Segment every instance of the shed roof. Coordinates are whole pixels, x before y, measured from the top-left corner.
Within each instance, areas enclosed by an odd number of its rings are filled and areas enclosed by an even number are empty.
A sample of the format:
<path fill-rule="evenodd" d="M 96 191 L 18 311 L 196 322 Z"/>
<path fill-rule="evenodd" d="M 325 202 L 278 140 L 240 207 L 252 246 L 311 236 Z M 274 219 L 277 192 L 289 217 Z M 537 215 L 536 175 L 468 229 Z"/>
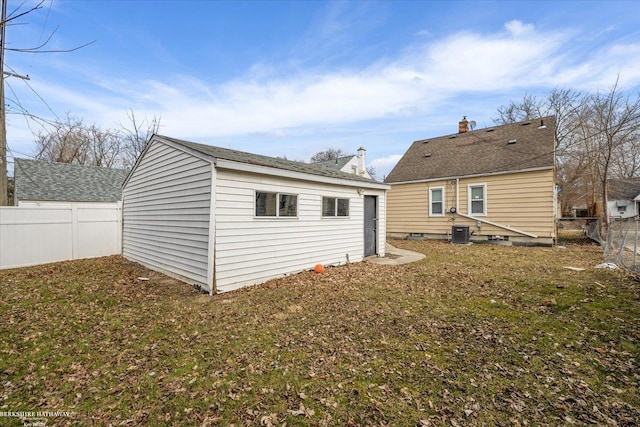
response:
<path fill-rule="evenodd" d="M 385 183 L 414 181 L 520 171 L 529 169 L 554 168 L 555 131 L 556 123 L 554 115 L 535 120 L 531 120 L 416 141 L 410 147 L 387 177 Z"/>
<path fill-rule="evenodd" d="M 640 178 L 632 178 L 628 179 L 608 179 L 608 200 L 633 200 L 640 196 Z"/>
<path fill-rule="evenodd" d="M 380 184 L 379 182 L 353 174 L 340 171 L 334 167 L 326 166 L 322 164 L 312 164 L 255 154 L 229 149 L 186 141 L 165 136 L 159 135 L 154 135 L 154 138 L 171 142 L 191 149 L 216 159 L 223 159 L 243 163 L 302 173 L 319 176 L 360 182 Z"/>
<path fill-rule="evenodd" d="M 122 185 L 127 175 L 128 170 L 62 163 L 53 163 L 42 161 L 15 158 L 15 201 L 54 201 L 77 202 L 115 202 L 122 199 Z"/>

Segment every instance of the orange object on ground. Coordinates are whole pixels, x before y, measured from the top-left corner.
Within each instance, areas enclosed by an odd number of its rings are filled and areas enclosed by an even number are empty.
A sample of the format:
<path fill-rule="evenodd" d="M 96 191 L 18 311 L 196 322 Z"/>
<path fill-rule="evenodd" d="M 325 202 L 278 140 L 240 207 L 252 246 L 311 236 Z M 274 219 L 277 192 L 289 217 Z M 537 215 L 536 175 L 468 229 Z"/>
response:
<path fill-rule="evenodd" d="M 318 273 L 323 273 L 325 270 L 324 266 L 321 264 L 317 264 L 314 269 L 315 272 Z"/>

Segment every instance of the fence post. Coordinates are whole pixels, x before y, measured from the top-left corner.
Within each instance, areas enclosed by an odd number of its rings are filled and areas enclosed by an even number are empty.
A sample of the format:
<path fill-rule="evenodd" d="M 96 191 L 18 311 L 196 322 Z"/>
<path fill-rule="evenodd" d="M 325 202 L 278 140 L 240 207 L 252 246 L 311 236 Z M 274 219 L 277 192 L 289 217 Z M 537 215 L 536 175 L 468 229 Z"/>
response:
<path fill-rule="evenodd" d="M 72 260 L 78 259 L 79 255 L 79 235 L 78 212 L 78 207 L 74 202 L 71 206 L 72 228 L 72 237 L 71 235 L 72 243 Z"/>
<path fill-rule="evenodd" d="M 638 265 L 637 261 L 638 247 L 638 226 L 639 218 L 635 218 L 635 239 L 634 243 L 633 262 L 632 269 L 636 269 L 637 265 Z"/>

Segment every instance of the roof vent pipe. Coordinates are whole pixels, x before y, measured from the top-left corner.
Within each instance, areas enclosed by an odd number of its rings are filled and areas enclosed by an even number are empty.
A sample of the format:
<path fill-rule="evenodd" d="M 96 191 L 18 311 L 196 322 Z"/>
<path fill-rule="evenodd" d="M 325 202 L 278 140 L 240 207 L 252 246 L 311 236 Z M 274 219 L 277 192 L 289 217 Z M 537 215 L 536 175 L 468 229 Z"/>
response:
<path fill-rule="evenodd" d="M 547 127 L 544 124 L 544 120 L 541 119 L 540 122 L 540 127 L 539 125 L 538 129 L 543 129 Z"/>

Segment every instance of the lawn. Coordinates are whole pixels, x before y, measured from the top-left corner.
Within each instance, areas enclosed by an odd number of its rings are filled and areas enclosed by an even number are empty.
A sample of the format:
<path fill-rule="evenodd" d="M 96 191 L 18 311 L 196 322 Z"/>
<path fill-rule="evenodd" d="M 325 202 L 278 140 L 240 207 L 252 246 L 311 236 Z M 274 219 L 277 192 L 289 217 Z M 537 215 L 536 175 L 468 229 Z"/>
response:
<path fill-rule="evenodd" d="M 0 412 L 35 411 L 71 411 L 71 415 L 42 417 L 43 425 L 146 425 L 325 426 L 532 425 L 585 424 L 637 425 L 640 415 L 640 285 L 619 271 L 592 268 L 603 260 L 600 247 L 571 245 L 566 248 L 530 248 L 482 245 L 453 245 L 441 242 L 393 241 L 395 246 L 425 253 L 426 259 L 399 267 L 359 263 L 327 269 L 323 274 L 305 272 L 242 290 L 211 297 L 117 256 L 1 271 L 2 298 L 0 304 Z M 19 418 L 3 416 L 0 425 L 23 425 Z"/>

